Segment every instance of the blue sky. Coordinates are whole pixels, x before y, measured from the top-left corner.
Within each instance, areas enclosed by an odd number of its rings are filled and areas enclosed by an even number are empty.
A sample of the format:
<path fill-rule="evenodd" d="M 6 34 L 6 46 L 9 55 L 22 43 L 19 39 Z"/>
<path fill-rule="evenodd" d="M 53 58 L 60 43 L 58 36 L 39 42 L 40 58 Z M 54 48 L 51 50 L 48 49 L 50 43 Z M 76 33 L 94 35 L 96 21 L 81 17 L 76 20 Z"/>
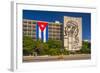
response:
<path fill-rule="evenodd" d="M 23 10 L 23 19 L 28 19 L 37 20 L 51 22 L 55 22 L 55 20 L 60 21 L 62 24 L 64 19 L 62 18 L 65 16 L 79 17 L 82 17 L 82 39 L 85 40 L 91 40 L 91 14 L 89 13 L 84 13 L 70 12 L 63 12 L 49 11 L 43 11 L 29 10 Z"/>

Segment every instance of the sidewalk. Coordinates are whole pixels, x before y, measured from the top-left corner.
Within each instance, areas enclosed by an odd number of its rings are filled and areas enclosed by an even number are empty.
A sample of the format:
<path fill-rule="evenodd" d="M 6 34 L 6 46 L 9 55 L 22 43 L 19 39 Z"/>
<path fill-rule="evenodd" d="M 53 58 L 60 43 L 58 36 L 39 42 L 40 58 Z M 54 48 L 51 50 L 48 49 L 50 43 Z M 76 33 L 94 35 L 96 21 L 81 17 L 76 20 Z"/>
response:
<path fill-rule="evenodd" d="M 74 55 L 67 55 L 53 56 L 47 56 L 49 55 L 41 56 L 23 56 L 23 62 L 36 62 L 47 61 L 51 61 L 64 60 L 80 60 L 91 59 L 91 54 L 76 54 Z"/>

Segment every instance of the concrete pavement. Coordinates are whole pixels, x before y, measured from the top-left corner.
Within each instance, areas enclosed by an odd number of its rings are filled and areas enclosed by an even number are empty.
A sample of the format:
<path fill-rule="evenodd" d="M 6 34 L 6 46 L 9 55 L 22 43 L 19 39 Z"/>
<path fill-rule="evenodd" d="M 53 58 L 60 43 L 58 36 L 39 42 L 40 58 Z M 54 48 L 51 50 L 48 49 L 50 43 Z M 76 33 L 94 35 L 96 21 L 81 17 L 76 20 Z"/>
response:
<path fill-rule="evenodd" d="M 48 61 L 57 61 L 61 60 L 59 61 L 63 60 L 61 61 L 66 60 L 80 60 L 91 59 L 91 55 L 89 54 L 77 54 L 73 55 L 67 55 L 53 56 L 46 56 L 48 55 L 44 56 L 23 56 L 23 62 L 35 62 Z"/>

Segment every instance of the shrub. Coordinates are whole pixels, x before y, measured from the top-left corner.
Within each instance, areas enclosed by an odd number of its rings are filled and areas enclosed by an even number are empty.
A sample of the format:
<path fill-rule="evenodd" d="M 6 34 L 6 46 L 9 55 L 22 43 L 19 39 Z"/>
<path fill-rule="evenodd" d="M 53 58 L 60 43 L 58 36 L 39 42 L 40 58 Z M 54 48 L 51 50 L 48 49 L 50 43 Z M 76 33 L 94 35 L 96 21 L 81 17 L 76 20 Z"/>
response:
<path fill-rule="evenodd" d="M 48 51 L 48 55 L 52 55 L 50 56 L 56 55 L 60 55 L 61 53 L 59 49 L 57 48 L 50 48 Z"/>
<path fill-rule="evenodd" d="M 91 43 L 86 41 L 83 41 L 83 44 L 81 45 L 83 45 L 80 51 L 82 53 L 88 54 L 91 53 Z"/>

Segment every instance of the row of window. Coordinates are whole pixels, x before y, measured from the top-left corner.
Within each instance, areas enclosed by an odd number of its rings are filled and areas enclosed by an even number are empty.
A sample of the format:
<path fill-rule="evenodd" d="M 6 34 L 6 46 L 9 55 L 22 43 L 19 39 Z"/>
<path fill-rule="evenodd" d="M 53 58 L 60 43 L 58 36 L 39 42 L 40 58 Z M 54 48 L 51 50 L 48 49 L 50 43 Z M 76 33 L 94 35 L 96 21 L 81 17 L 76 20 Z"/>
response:
<path fill-rule="evenodd" d="M 35 36 L 36 36 L 36 34 L 28 33 L 23 33 L 23 35 Z M 60 35 L 49 35 L 49 37 L 53 37 L 60 38 L 62 36 Z"/>
<path fill-rule="evenodd" d="M 61 30 L 61 28 L 48 28 L 51 30 L 55 30 L 53 29 L 57 30 Z"/>
<path fill-rule="evenodd" d="M 48 27 L 57 27 L 55 28 L 59 27 L 58 28 L 62 27 L 62 25 L 58 26 L 54 25 L 50 26 L 52 25 L 48 25 Z"/>
<path fill-rule="evenodd" d="M 54 28 L 56 29 L 52 28 L 53 29 L 50 28 L 47 30 L 52 31 L 61 31 L 61 28 Z M 23 29 L 36 29 L 36 27 L 31 28 L 33 27 L 23 27 Z"/>
<path fill-rule="evenodd" d="M 23 34 L 35 35 L 36 35 L 36 32 L 23 32 Z"/>
<path fill-rule="evenodd" d="M 49 35 L 49 37 L 54 38 L 60 38 L 62 37 L 58 36 Z"/>
<path fill-rule="evenodd" d="M 49 35 L 55 35 L 60 36 L 62 34 L 58 33 L 49 33 Z"/>
<path fill-rule="evenodd" d="M 48 26 L 49 29 L 61 29 L 61 26 L 57 27 L 53 26 Z M 24 24 L 23 27 L 35 27 L 36 29 L 36 25 L 30 25 Z"/>
<path fill-rule="evenodd" d="M 25 36 L 29 36 L 33 38 L 36 38 L 36 36 L 30 35 L 23 35 Z"/>
<path fill-rule="evenodd" d="M 63 26 L 61 24 L 55 25 L 57 24 L 47 24 L 50 26 L 57 26 L 55 27 Z"/>
<path fill-rule="evenodd" d="M 32 21 L 23 21 L 23 23 L 33 24 L 32 23 Z"/>
<path fill-rule="evenodd" d="M 48 32 L 53 33 L 62 33 L 62 31 L 60 30 L 50 30 L 49 28 Z M 36 31 L 36 28 L 32 29 L 27 28 L 23 28 L 23 31 Z"/>
<path fill-rule="evenodd" d="M 32 25 L 24 25 L 22 26 L 27 28 L 28 27 L 32 27 Z"/>
<path fill-rule="evenodd" d="M 47 26 L 53 28 L 51 27 L 59 28 L 63 26 L 61 25 L 57 26 L 59 25 L 49 25 Z M 31 26 L 36 26 L 36 24 L 32 24 L 28 25 L 30 24 L 24 23 L 23 22 L 23 26 L 29 26 L 33 25 Z"/>
<path fill-rule="evenodd" d="M 23 25 L 23 28 L 27 28 L 28 27 L 32 28 L 36 28 L 36 25 Z"/>
<path fill-rule="evenodd" d="M 31 22 L 33 21 L 29 22 L 31 21 L 23 21 L 23 25 L 35 24 L 36 26 L 36 22 Z M 57 24 L 59 25 L 53 24 L 48 24 L 49 27 L 61 27 L 63 25 Z"/>
<path fill-rule="evenodd" d="M 35 29 L 36 31 L 36 28 L 25 27 L 22 29 Z"/>
<path fill-rule="evenodd" d="M 30 27 L 23 27 L 23 29 L 33 29 Z"/>
<path fill-rule="evenodd" d="M 61 31 L 55 30 L 49 30 L 50 33 L 61 33 Z"/>
<path fill-rule="evenodd" d="M 32 31 L 32 29 L 23 29 L 23 31 L 27 32 Z"/>
<path fill-rule="evenodd" d="M 27 35 L 36 36 L 36 33 L 27 32 L 23 32 L 23 35 Z M 49 34 L 49 37 L 58 37 L 58 38 L 62 36 L 61 34 Z"/>
<path fill-rule="evenodd" d="M 56 29 L 52 30 L 49 29 L 48 32 L 51 33 L 59 33 L 57 34 L 61 33 L 61 30 L 54 30 Z M 32 29 L 33 28 L 23 28 L 23 31 L 36 31 L 36 28 Z"/>
<path fill-rule="evenodd" d="M 49 32 L 49 35 L 61 35 L 61 33 L 58 33 L 54 32 L 56 33 L 52 32 Z M 36 32 L 34 31 L 29 32 L 31 31 L 25 31 L 22 33 L 29 33 L 36 34 Z"/>
<path fill-rule="evenodd" d="M 60 40 L 62 39 L 60 38 L 56 38 L 52 37 L 51 39 L 51 37 L 48 39 Z"/>
<path fill-rule="evenodd" d="M 32 26 L 36 26 L 36 24 L 29 24 L 31 25 L 27 24 L 23 24 L 23 27 Z"/>
<path fill-rule="evenodd" d="M 23 32 L 24 35 L 36 35 L 36 33 L 27 32 Z M 59 37 L 63 35 L 59 34 L 50 34 L 48 35 L 52 37 L 53 36 Z"/>

